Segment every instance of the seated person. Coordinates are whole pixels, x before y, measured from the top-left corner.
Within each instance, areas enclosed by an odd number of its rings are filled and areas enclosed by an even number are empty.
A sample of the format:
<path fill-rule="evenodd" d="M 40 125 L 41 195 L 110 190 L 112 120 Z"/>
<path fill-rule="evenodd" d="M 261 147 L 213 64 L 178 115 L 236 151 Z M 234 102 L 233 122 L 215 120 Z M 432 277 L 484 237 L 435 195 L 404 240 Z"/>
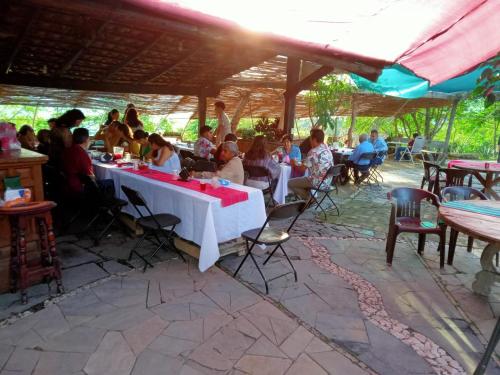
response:
<path fill-rule="evenodd" d="M 272 181 L 273 180 L 277 179 L 281 170 L 279 164 L 271 157 L 270 153 L 266 151 L 267 139 L 262 135 L 260 135 L 255 137 L 250 149 L 245 155 L 243 162 L 243 166 L 256 166 L 265 167 L 270 172 Z M 260 189 L 265 189 L 269 187 L 268 177 L 253 177 L 246 180 L 246 185 Z"/>
<path fill-rule="evenodd" d="M 143 130 L 139 129 L 135 131 L 133 135 L 134 143 L 139 145 L 138 152 L 133 154 L 137 156 L 138 156 L 142 159 L 143 158 L 151 158 L 151 154 L 152 150 L 150 145 L 148 141 L 149 134 Z M 133 150 L 136 151 L 138 150 Z"/>
<path fill-rule="evenodd" d="M 37 152 L 47 155 L 49 154 L 50 148 L 50 130 L 46 129 L 40 129 L 37 134 L 37 138 L 39 143 L 37 147 Z"/>
<path fill-rule="evenodd" d="M 23 125 L 20 129 L 17 136 L 18 140 L 20 143 L 22 148 L 23 148 L 34 151 L 36 150 L 36 142 L 37 140 L 34 131 L 32 127 L 28 125 Z"/>
<path fill-rule="evenodd" d="M 375 152 L 380 152 L 384 151 L 386 152 L 388 151 L 388 147 L 385 141 L 382 137 L 379 137 L 378 131 L 379 130 L 373 129 L 370 134 L 370 140 L 374 148 Z"/>
<path fill-rule="evenodd" d="M 220 157 L 225 163 L 221 170 L 217 172 L 201 172 L 195 173 L 195 176 L 202 178 L 211 178 L 215 176 L 228 180 L 236 184 L 244 184 L 244 171 L 242 161 L 239 156 L 239 150 L 237 144 L 234 142 L 228 141 L 221 144 L 221 153 Z"/>
<path fill-rule="evenodd" d="M 322 186 L 320 186 L 329 168 L 333 166 L 333 157 L 331 151 L 324 142 L 325 136 L 323 130 L 316 128 L 311 130 L 310 141 L 312 148 L 308 153 L 302 164 L 298 165 L 294 158 L 291 161 L 292 166 L 304 173 L 307 169 L 309 173 L 308 176 L 289 179 L 288 187 L 298 196 L 302 199 L 308 201 L 310 198 L 310 188 L 317 187 L 325 188 L 331 184 L 331 178 L 326 178 Z"/>
<path fill-rule="evenodd" d="M 419 136 L 419 134 L 418 133 L 414 133 L 412 137 L 409 141 L 407 145 L 408 146 L 401 146 L 396 149 L 395 155 L 394 159 L 399 161 L 401 159 L 402 155 L 406 149 L 407 147 L 411 152 L 414 142 L 415 142 L 415 138 Z"/>
<path fill-rule="evenodd" d="M 152 134 L 148 137 L 148 141 L 151 146 L 152 152 L 152 162 L 156 169 L 168 173 L 180 172 L 181 168 L 180 161 L 179 157 L 175 151 L 173 146 L 168 142 L 163 139 L 159 134 Z"/>
<path fill-rule="evenodd" d="M 90 141 L 88 129 L 84 128 L 78 128 L 74 130 L 72 137 L 73 139 L 72 145 L 63 151 L 63 170 L 66 176 L 67 182 L 67 192 L 71 195 L 82 193 L 84 190 L 84 186 L 81 180 L 80 176 L 85 175 L 94 178 L 92 163 L 87 151 Z"/>
<path fill-rule="evenodd" d="M 292 143 L 293 139 L 293 135 L 284 135 L 281 140 L 282 146 L 278 147 L 272 154 L 278 154 L 278 157 L 281 153 L 281 159 L 283 162 L 290 163 L 291 159 L 295 159 L 297 161 L 301 161 L 301 152 L 300 147 Z"/>
<path fill-rule="evenodd" d="M 221 157 L 222 148 L 222 144 L 220 144 L 214 154 L 215 161 L 219 164 L 223 164 L 224 162 Z M 232 142 L 237 143 L 238 139 L 236 135 L 232 133 L 230 133 L 226 135 L 224 139 L 224 142 Z"/>
<path fill-rule="evenodd" d="M 361 182 L 359 176 L 359 172 L 366 172 L 370 165 L 370 160 L 365 159 L 361 159 L 361 155 L 365 153 L 375 152 L 374 146 L 371 143 L 367 134 L 361 134 L 359 137 L 359 142 L 358 146 L 354 149 L 353 153 L 349 157 L 347 167 L 353 168 L 354 172 L 355 183 Z"/>
<path fill-rule="evenodd" d="M 209 160 L 216 151 L 215 145 L 212 143 L 213 137 L 212 131 L 211 127 L 207 126 L 202 126 L 200 130 L 200 138 L 196 142 L 194 146 L 194 154 L 195 156 Z"/>

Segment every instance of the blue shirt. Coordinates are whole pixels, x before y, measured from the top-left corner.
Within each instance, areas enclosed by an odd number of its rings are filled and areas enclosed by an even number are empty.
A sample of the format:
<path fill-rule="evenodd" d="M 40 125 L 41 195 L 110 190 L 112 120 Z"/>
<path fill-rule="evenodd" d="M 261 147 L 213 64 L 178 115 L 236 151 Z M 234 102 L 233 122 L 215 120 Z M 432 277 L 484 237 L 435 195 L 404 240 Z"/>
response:
<path fill-rule="evenodd" d="M 374 150 L 378 152 L 381 151 L 388 151 L 388 147 L 384 139 L 380 137 L 377 137 L 377 138 L 373 144 L 374 148 Z"/>
<path fill-rule="evenodd" d="M 369 140 L 366 140 L 358 145 L 353 152 L 349 158 L 349 160 L 358 165 L 369 165 L 370 161 L 366 159 L 360 160 L 361 155 L 365 153 L 374 152 L 375 150 L 372 144 Z"/>
<path fill-rule="evenodd" d="M 289 160 L 294 159 L 297 161 L 301 161 L 301 158 L 302 156 L 300 147 L 298 145 L 292 144 L 291 147 L 290 153 L 288 154 Z M 284 157 L 287 154 L 283 146 L 282 146 L 278 148 L 277 151 L 282 153 Z"/>

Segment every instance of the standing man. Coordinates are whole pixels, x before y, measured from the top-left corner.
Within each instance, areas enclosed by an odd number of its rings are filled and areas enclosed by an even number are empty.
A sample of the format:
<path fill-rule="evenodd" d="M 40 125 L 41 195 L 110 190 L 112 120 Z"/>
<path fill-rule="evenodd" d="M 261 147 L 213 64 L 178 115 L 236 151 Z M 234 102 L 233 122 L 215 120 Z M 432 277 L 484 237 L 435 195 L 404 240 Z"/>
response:
<path fill-rule="evenodd" d="M 306 177 L 293 178 L 289 180 L 288 187 L 297 195 L 302 199 L 307 201 L 310 197 L 310 190 L 314 187 L 319 188 L 321 183 L 327 172 L 333 165 L 333 157 L 332 153 L 324 143 L 324 132 L 320 129 L 316 128 L 311 130 L 310 137 L 310 141 L 312 148 L 308 153 L 302 165 L 299 165 L 295 159 L 291 159 L 291 164 L 303 174 L 308 170 L 310 174 Z M 330 186 L 331 182 L 331 177 L 326 179 L 323 183 L 326 186 Z"/>
<path fill-rule="evenodd" d="M 215 111 L 217 116 L 218 126 L 216 130 L 216 146 L 220 145 L 224 140 L 225 136 L 231 132 L 231 126 L 230 121 L 228 117 L 224 111 L 225 109 L 225 105 L 223 101 L 218 101 L 214 103 Z"/>

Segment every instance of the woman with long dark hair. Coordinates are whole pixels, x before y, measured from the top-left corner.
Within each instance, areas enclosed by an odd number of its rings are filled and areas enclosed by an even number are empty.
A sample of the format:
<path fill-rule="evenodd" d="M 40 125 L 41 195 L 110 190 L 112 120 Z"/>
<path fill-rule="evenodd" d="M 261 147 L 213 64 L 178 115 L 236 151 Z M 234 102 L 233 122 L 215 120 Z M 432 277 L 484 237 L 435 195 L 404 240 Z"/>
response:
<path fill-rule="evenodd" d="M 106 126 L 111 124 L 112 122 L 120 120 L 119 119 L 120 114 L 119 111 L 116 109 L 112 109 L 109 113 L 108 111 L 107 119 L 104 124 Z"/>
<path fill-rule="evenodd" d="M 79 126 L 85 118 L 85 116 L 81 110 L 77 109 L 73 109 L 66 112 L 55 120 L 55 126 L 51 129 L 50 140 L 50 146 L 49 159 L 50 163 L 57 167 L 61 167 L 61 157 L 64 149 L 72 146 L 72 134 L 70 130 L 71 128 Z"/>
<path fill-rule="evenodd" d="M 153 159 L 152 162 L 156 169 L 171 173 L 176 170 L 178 173 L 181 169 L 180 160 L 172 145 L 166 141 L 158 134 L 154 133 L 148 136 L 148 141 L 151 146 Z"/>
<path fill-rule="evenodd" d="M 142 122 L 139 119 L 137 110 L 134 108 L 130 108 L 127 112 L 126 114 L 124 123 L 128 125 L 132 130 L 134 133 L 134 131 L 139 129 L 143 130 L 144 127 Z"/>
<path fill-rule="evenodd" d="M 252 145 L 249 151 L 245 155 L 243 162 L 243 166 L 258 166 L 266 168 L 270 173 L 273 180 L 278 178 L 280 171 L 279 164 L 274 160 L 266 149 L 267 141 L 265 137 L 261 135 L 255 137 Z M 261 189 L 264 189 L 268 187 L 268 179 L 265 177 L 254 177 L 247 180 L 247 185 Z"/>

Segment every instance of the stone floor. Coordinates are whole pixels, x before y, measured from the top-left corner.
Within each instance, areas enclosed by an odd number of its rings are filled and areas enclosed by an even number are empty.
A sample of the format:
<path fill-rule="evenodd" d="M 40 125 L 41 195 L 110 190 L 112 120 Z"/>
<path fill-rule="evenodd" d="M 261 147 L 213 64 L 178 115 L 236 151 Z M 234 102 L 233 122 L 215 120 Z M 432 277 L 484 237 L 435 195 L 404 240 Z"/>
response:
<path fill-rule="evenodd" d="M 226 256 L 217 267 L 199 274 L 194 259 L 185 264 L 169 253 L 160 253 L 155 268 L 143 273 L 133 269 L 141 264 L 136 258 L 129 263 L 126 258 L 135 241 L 116 231 L 97 246 L 87 237 L 66 236 L 58 238 L 58 250 L 63 260 L 65 295 L 47 300 L 47 285 L 37 285 L 29 289 L 30 306 L 21 305 L 17 294 L 0 295 L 0 374 L 293 374 L 470 374 L 476 367 L 500 310 L 500 288 L 496 285 L 488 298 L 475 295 L 470 289 L 475 273 L 480 269 L 479 258 L 484 245 L 477 240 L 472 254 L 465 251 L 466 238 L 460 235 L 454 265 L 439 269 L 436 238 L 429 237 L 423 258 L 416 254 L 416 239 L 408 234 L 399 237 L 392 268 L 385 264 L 385 241 L 390 208 L 386 194 L 393 187 L 420 185 L 421 167 L 389 162 L 383 168 L 384 184 L 357 189 L 352 185 L 343 186 L 335 198 L 341 212 L 340 216 L 320 214 L 310 210 L 300 218 L 286 247 L 298 273 L 298 283 L 290 275 L 270 282 L 270 295 L 265 295 L 262 281 L 251 261 L 245 264 L 236 279 L 231 276 L 242 257 Z M 271 278 L 289 270 L 285 258 L 279 253 L 263 269 Z M 489 364 L 487 374 L 500 374 L 497 358 Z M 424 215 L 430 220 L 435 220 L 435 209 L 426 205 Z M 267 250 L 257 250 L 257 259 L 261 263 Z M 223 245 L 240 249 L 242 245 L 238 242 Z"/>
<path fill-rule="evenodd" d="M 194 261 L 186 263 L 173 259 L 158 264 L 147 272 L 134 271 L 86 286 L 52 301 L 41 311 L 25 316 L 0 330 L 0 367 L 2 375 L 25 374 L 43 375 L 92 374 L 140 375 L 173 374 L 193 375 L 200 374 L 370 374 L 369 369 L 356 358 L 322 340 L 280 309 L 215 267 L 204 273 L 200 273 Z"/>

